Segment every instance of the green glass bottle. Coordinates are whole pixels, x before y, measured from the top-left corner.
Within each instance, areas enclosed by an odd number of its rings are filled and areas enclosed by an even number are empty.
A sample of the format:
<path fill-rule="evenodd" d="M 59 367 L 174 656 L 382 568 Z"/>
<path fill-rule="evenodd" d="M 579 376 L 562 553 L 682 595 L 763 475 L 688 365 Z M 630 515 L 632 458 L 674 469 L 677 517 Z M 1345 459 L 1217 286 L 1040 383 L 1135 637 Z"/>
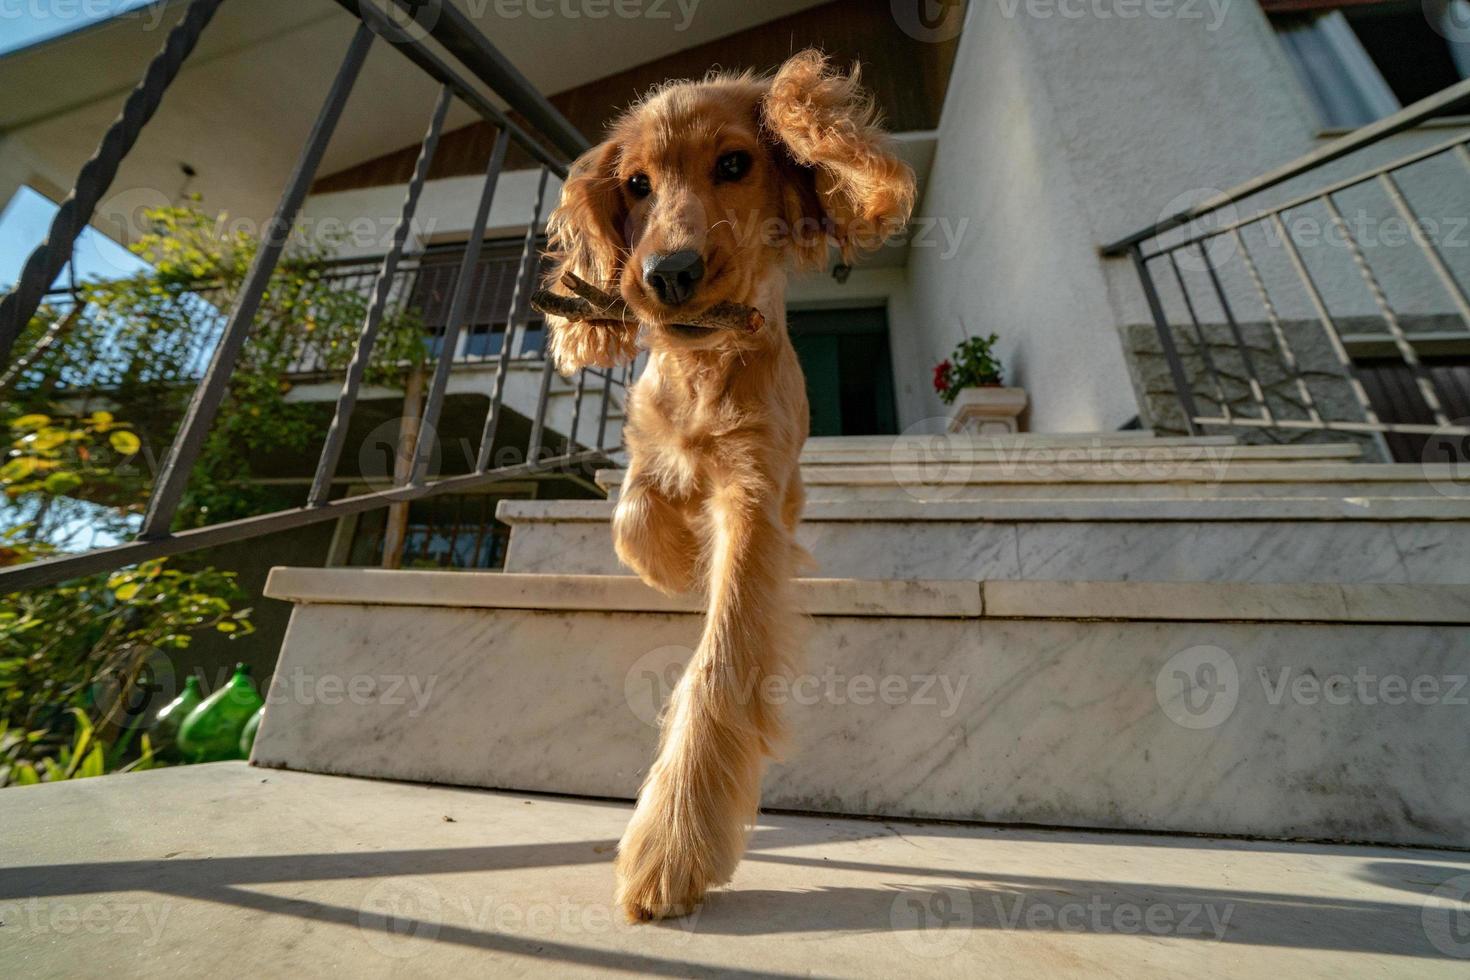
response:
<path fill-rule="evenodd" d="M 265 709 L 263 705 L 251 717 L 243 729 L 239 742 L 239 757 L 243 759 L 249 759 Z"/>
<path fill-rule="evenodd" d="M 197 676 L 191 675 L 186 678 L 184 691 L 158 711 L 150 726 L 149 735 L 156 755 L 168 761 L 178 761 L 183 757 L 178 747 L 179 730 L 184 720 L 203 700 Z"/>
<path fill-rule="evenodd" d="M 240 758 L 240 740 L 244 727 L 264 703 L 249 676 L 250 666 L 240 663 L 229 682 L 198 705 L 183 721 L 179 734 L 179 745 L 185 756 L 191 762 L 221 761 Z"/>

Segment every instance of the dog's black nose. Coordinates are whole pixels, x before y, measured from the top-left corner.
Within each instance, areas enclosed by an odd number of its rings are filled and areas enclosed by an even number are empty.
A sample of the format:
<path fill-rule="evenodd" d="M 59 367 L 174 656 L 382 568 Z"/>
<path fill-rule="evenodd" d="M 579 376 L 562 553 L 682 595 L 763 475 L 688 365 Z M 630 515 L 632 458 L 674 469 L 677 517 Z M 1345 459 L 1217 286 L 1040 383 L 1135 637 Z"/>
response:
<path fill-rule="evenodd" d="M 681 304 L 692 296 L 697 284 L 704 274 L 704 263 L 701 255 L 695 250 L 684 250 L 666 254 L 652 254 L 645 259 L 643 266 L 644 279 L 664 304 L 674 306 Z"/>

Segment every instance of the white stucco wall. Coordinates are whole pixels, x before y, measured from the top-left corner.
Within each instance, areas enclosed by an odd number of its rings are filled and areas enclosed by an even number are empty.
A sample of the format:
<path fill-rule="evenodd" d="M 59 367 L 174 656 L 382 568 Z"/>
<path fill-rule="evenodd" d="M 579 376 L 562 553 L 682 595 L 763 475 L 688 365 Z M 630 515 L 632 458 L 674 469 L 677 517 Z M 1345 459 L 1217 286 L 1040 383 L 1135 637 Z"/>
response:
<path fill-rule="evenodd" d="M 1126 4 L 1081 7 L 1082 16 L 1062 16 L 1056 4 L 978 0 L 972 6 L 941 121 L 939 147 L 920 215 L 941 221 L 970 221 L 958 254 L 946 261 L 938 250 L 914 250 L 908 274 L 916 325 L 936 362 L 952 347 L 957 321 L 970 333 L 999 333 L 1010 382 L 1026 386 L 1032 400 L 1030 427 L 1037 431 L 1111 429 L 1128 421 L 1137 410 L 1116 329 L 1146 316 L 1142 295 L 1128 262 L 1099 258 L 1098 246 L 1155 220 L 1201 189 L 1230 186 L 1311 149 L 1317 121 L 1256 4 L 1232 0 L 1215 5 L 1159 6 L 1176 16 L 1123 18 L 1094 13 L 1132 8 Z"/>
<path fill-rule="evenodd" d="M 1028 423 L 1032 431 L 1108 431 L 1139 414 L 1120 331 L 1151 319 L 1130 261 L 1100 257 L 1099 246 L 1319 147 L 1329 139 L 1266 18 L 1252 0 L 972 0 L 946 102 L 906 269 L 860 267 L 843 287 L 820 275 L 792 284 L 792 306 L 884 305 L 888 309 L 900 426 L 933 431 L 948 413 L 929 385 L 931 369 L 963 335 L 997 333 L 1009 383 L 1023 385 L 1032 397 Z M 1391 207 L 1376 188 L 1344 194 L 1343 209 L 1376 236 L 1364 249 L 1395 309 L 1408 316 L 1449 312 L 1453 309 L 1412 240 L 1382 238 Z M 349 239 L 344 254 L 381 253 L 401 202 L 402 186 L 315 196 L 304 210 L 309 226 L 338 229 L 355 219 L 369 234 Z M 1301 249 L 1338 317 L 1376 317 L 1378 310 L 1346 248 L 1325 240 Z M 462 240 L 473 216 L 480 179 L 467 176 L 430 183 L 416 225 L 417 242 Z M 1453 136 L 1461 130 L 1439 123 L 1401 136 L 1239 207 L 1239 214 Z M 1470 215 L 1470 181 L 1448 160 L 1404 175 L 1404 188 L 1424 217 Z M 1246 236 L 1282 318 L 1310 320 L 1314 313 L 1284 253 L 1249 231 Z M 491 234 L 519 235 L 532 206 L 534 172 L 504 174 L 490 220 Z M 1260 321 L 1263 308 L 1242 260 L 1228 249 L 1219 255 L 1221 279 L 1239 320 Z M 1220 322 L 1222 313 L 1196 260 L 1184 269 L 1202 320 Z M 1160 267 L 1160 292 L 1175 323 L 1187 322 L 1176 286 Z M 1470 229 L 1461 229 L 1451 264 L 1470 259 Z M 548 187 L 547 211 L 560 189 Z"/>
<path fill-rule="evenodd" d="M 315 195 L 308 199 L 302 210 L 302 226 L 308 233 L 319 236 L 347 236 L 336 249 L 342 257 L 381 255 L 388 247 L 402 207 L 406 184 Z M 482 175 L 440 179 L 426 183 L 415 216 L 410 250 L 431 243 L 465 241 L 473 223 L 484 181 Z M 533 210 L 539 171 L 519 170 L 500 174 L 487 225 L 487 238 L 522 235 Z M 560 180 L 549 175 L 542 210 L 543 221 L 560 196 Z"/>

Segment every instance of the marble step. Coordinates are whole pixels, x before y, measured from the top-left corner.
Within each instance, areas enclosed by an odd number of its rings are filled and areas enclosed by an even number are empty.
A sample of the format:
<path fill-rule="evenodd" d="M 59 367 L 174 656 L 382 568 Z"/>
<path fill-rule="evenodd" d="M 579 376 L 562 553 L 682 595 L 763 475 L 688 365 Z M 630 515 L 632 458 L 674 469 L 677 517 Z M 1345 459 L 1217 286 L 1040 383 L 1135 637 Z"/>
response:
<path fill-rule="evenodd" d="M 803 466 L 898 465 L 928 466 L 993 464 L 1031 468 L 1140 463 L 1163 465 L 1197 462 L 1206 464 L 1278 462 L 1350 462 L 1362 456 L 1359 444 L 1237 445 L 1233 441 L 1207 438 L 1132 440 L 1121 443 L 1104 437 L 1058 444 L 1021 442 L 1007 443 L 979 437 L 901 437 L 884 442 L 842 439 L 809 440 L 802 453 Z"/>
<path fill-rule="evenodd" d="M 1004 447 L 1029 446 L 1065 447 L 1072 446 L 1217 446 L 1238 444 L 1238 439 L 1232 435 L 1158 436 L 1151 430 L 1120 430 L 1096 432 L 1028 433 L 982 435 L 964 433 L 848 436 L 814 436 L 808 439 L 805 447 L 814 453 L 857 448 L 875 448 L 890 449 L 896 446 L 912 446 L 928 448 L 936 446 Z"/>
<path fill-rule="evenodd" d="M 1005 499 L 1076 499 L 1111 498 L 1212 499 L 1226 497 L 1280 497 L 1425 496 L 1470 497 L 1470 481 L 1452 464 L 1355 464 L 1280 462 L 1223 463 L 1044 463 L 1031 466 L 989 463 L 927 466 L 902 465 L 860 465 L 804 466 L 802 475 L 809 501 L 927 501 Z M 618 499 L 626 469 L 600 470 L 595 478 L 612 499 Z"/>
<path fill-rule="evenodd" d="M 1254 841 L 762 814 L 733 880 L 688 917 L 655 925 L 626 926 L 613 903 L 613 850 L 631 814 L 625 803 L 262 770 L 230 761 L 6 790 L 6 847 L 0 851 L 1 958 L 17 978 L 212 976 L 340 977 L 596 977 L 641 975 L 726 978 L 991 976 L 1029 980 L 1089 977 L 1334 980 L 1356 976 L 1464 979 L 1466 943 L 1462 928 L 1470 855 L 1457 851 Z"/>
<path fill-rule="evenodd" d="M 1302 497 L 1201 500 L 1036 500 L 815 502 L 808 505 L 797 535 L 827 577 L 1018 580 L 1124 580 L 1241 582 L 1470 583 L 1470 498 L 1314 498 Z M 612 547 L 610 520 L 615 504 L 605 501 L 502 501 L 497 516 L 513 527 L 505 570 L 524 573 L 623 574 Z"/>
<path fill-rule="evenodd" d="M 1371 586 L 1180 583 L 804 581 L 797 594 L 811 619 L 799 674 L 755 694 L 781 701 L 792 730 L 790 745 L 765 779 L 764 806 L 826 813 L 1460 847 L 1470 838 L 1470 769 L 1452 763 L 1470 752 L 1470 730 L 1463 723 L 1470 655 L 1470 586 Z M 664 598 L 631 578 L 339 569 L 276 569 L 265 594 L 296 604 L 252 758 L 256 765 L 354 776 L 629 799 L 655 749 L 657 712 L 697 640 L 702 620 L 697 600 Z"/>

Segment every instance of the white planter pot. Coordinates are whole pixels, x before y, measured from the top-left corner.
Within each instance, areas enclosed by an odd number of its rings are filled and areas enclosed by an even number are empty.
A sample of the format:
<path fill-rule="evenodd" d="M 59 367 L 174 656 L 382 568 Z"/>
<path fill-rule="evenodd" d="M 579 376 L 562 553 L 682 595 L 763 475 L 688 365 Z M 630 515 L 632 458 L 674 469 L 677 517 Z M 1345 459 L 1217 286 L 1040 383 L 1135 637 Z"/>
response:
<path fill-rule="evenodd" d="M 964 388 L 958 394 L 952 405 L 952 411 L 949 432 L 982 435 L 1014 434 L 1020 431 L 1019 417 L 1029 404 L 1024 388 L 989 386 Z"/>

